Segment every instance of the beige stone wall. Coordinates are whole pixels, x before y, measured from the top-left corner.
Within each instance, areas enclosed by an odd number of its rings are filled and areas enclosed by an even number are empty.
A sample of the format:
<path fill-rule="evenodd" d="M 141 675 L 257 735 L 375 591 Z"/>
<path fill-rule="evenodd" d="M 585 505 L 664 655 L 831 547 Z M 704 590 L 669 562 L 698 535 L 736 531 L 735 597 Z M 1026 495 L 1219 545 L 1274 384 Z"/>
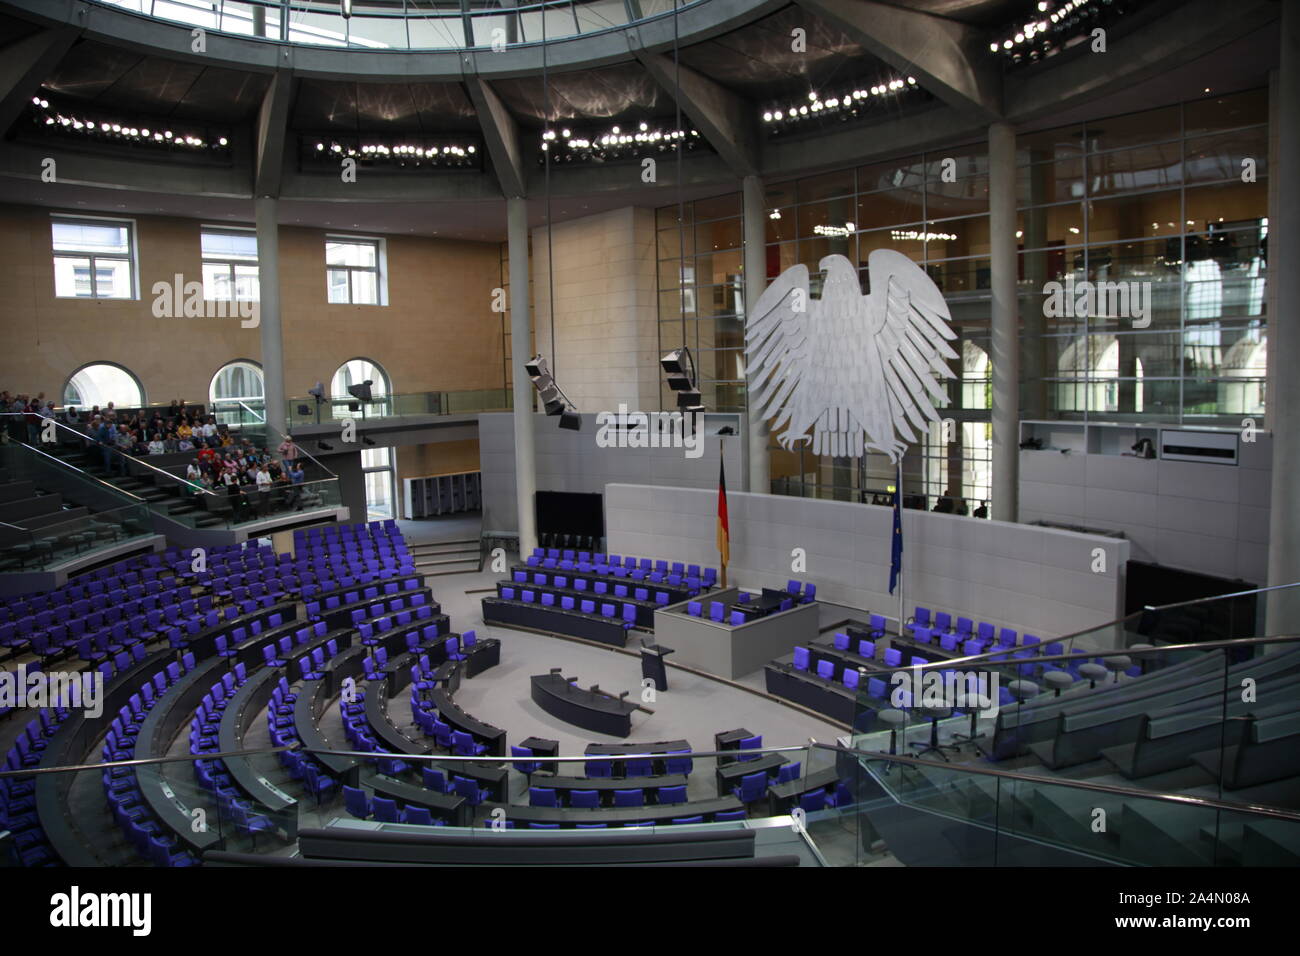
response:
<path fill-rule="evenodd" d="M 0 350 L 0 387 L 34 394 L 42 390 L 61 401 L 61 389 L 71 373 L 88 362 L 109 361 L 130 369 L 144 385 L 148 401 L 206 401 L 209 382 L 219 368 L 233 359 L 261 360 L 259 330 L 241 328 L 238 319 L 154 318 L 152 285 L 181 273 L 186 281 L 201 281 L 199 220 L 136 216 L 140 300 L 59 299 L 54 294 L 49 208 L 0 204 L 0 297 L 4 348 Z M 491 311 L 491 290 L 499 285 L 499 245 L 403 236 L 386 236 L 388 306 L 327 305 L 323 230 L 282 227 L 280 234 L 282 322 L 286 394 L 297 397 L 318 379 L 327 382 L 341 363 L 356 356 L 373 359 L 389 372 L 396 392 L 498 388 L 503 386 L 501 316 Z M 65 213 L 112 216 L 114 211 L 76 208 Z"/>
<path fill-rule="evenodd" d="M 628 207 L 555 225 L 551 239 L 554 258 L 555 352 L 558 362 L 552 357 L 549 252 L 545 227 L 533 230 L 534 329 L 537 349 L 549 359 L 562 389 L 583 413 L 617 409 L 621 402 L 633 409 L 659 408 L 659 382 L 654 214 L 651 210 Z"/>

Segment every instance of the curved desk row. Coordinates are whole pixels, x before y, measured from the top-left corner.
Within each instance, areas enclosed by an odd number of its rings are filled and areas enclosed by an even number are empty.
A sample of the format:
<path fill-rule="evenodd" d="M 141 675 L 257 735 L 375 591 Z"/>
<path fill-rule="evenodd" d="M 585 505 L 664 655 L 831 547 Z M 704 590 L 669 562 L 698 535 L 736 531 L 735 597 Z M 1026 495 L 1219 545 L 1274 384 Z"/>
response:
<path fill-rule="evenodd" d="M 527 573 L 529 583 L 534 581 L 533 575 L 539 573 L 547 575 L 548 581 L 553 581 L 555 576 L 566 577 L 569 581 L 582 580 L 588 581 L 588 589 L 592 588 L 596 582 L 603 582 L 612 587 L 617 584 L 626 584 L 629 588 L 642 587 L 670 594 L 669 604 L 681 603 L 693 597 L 690 588 L 684 584 L 674 585 L 667 582 L 653 582 L 647 577 L 641 580 L 635 579 L 629 575 L 621 577 L 613 574 L 603 575 L 593 571 L 568 570 L 557 568 L 551 569 L 520 564 L 514 564 L 510 569 L 512 581 L 517 570 Z M 713 589 L 702 584 L 698 595 L 706 594 Z"/>
<path fill-rule="evenodd" d="M 733 796 L 684 803 L 624 808 L 600 808 L 596 809 L 505 806 L 506 818 L 519 824 L 536 823 L 557 823 L 564 827 L 574 827 L 578 824 L 605 824 L 609 827 L 618 827 L 636 823 L 669 824 L 672 819 L 703 816 L 705 822 L 711 822 L 717 813 L 744 810 L 744 804 Z"/>
<path fill-rule="evenodd" d="M 848 726 L 854 726 L 859 713 L 866 709 L 859 703 L 859 692 L 847 688 L 842 683 L 827 681 L 808 671 L 796 670 L 789 659 L 784 658 L 765 664 L 765 688 L 767 693 L 791 701 Z"/>
<path fill-rule="evenodd" d="M 529 779 L 530 787 L 553 789 L 563 794 L 569 794 L 573 791 L 595 790 L 602 799 L 617 790 L 654 790 L 679 786 L 686 786 L 689 782 L 687 776 L 682 774 L 670 774 L 642 777 L 620 778 L 593 778 L 553 775 L 545 772 L 534 772 Z"/>
<path fill-rule="evenodd" d="M 444 686 L 436 686 L 428 695 L 439 713 L 440 719 L 449 725 L 453 731 L 458 730 L 469 734 L 478 742 L 487 747 L 486 755 L 504 757 L 506 753 L 506 731 L 477 719 L 463 710 L 454 700 L 451 692 Z"/>
<path fill-rule="evenodd" d="M 463 796 L 438 792 L 377 773 L 363 778 L 363 783 L 372 788 L 376 795 L 395 800 L 400 808 L 415 806 L 429 809 L 433 816 L 443 819 L 451 826 L 465 827 L 473 825 L 473 807 Z"/>
<path fill-rule="evenodd" d="M 146 681 L 177 658 L 173 651 L 161 650 L 116 676 L 104 689 L 104 713 L 99 720 L 88 719 L 83 711 L 76 711 L 67 718 L 49 741 L 39 764 L 43 768 L 83 764 L 93 746 L 103 735 L 112 719 Z M 36 801 L 41 827 L 55 852 L 68 866 L 98 866 L 104 864 L 88 847 L 68 818 L 66 799 L 74 774 L 43 774 L 36 777 Z M 273 613 L 288 614 L 291 619 L 296 612 L 294 605 L 284 604 L 258 610 L 220 623 L 200 633 L 187 649 L 195 655 L 196 662 L 215 653 L 215 638 L 228 635 L 237 627 L 249 627 L 255 621 L 267 624 Z"/>
<path fill-rule="evenodd" d="M 520 627 L 572 636 L 624 648 L 627 638 L 627 628 L 621 618 L 607 618 L 559 608 L 506 600 L 495 597 L 484 597 L 481 602 L 483 622 L 509 627 Z M 604 603 L 618 603 L 612 600 Z"/>
<path fill-rule="evenodd" d="M 429 617 L 419 618 L 415 616 L 421 608 L 431 608 L 432 618 L 436 618 L 442 613 L 440 605 L 433 598 L 429 588 L 423 587 L 418 589 L 382 598 L 366 599 L 332 609 L 322 609 L 320 615 L 330 629 L 347 626 L 355 626 L 352 621 L 352 612 L 360 610 L 366 611 L 365 620 L 371 621 L 381 617 L 393 617 L 406 611 L 411 612 L 412 618 L 409 624 L 402 625 L 394 623 L 394 630 L 406 630 L 416 626 L 421 628 L 431 622 Z M 408 599 L 417 594 L 424 595 L 426 604 L 413 606 L 409 605 L 396 611 L 391 610 L 388 605 L 391 600 L 398 598 Z M 384 604 L 384 613 L 378 616 L 371 614 L 370 609 L 378 604 Z"/>
<path fill-rule="evenodd" d="M 245 748 L 243 739 L 254 718 L 267 706 L 282 673 L 279 668 L 263 668 L 232 696 L 220 721 L 219 744 L 221 752 L 234 752 Z M 223 761 L 234 782 L 261 808 L 280 813 L 297 803 L 294 799 L 280 790 L 254 769 L 246 757 L 231 757 Z M 340 654 L 350 647 L 356 633 L 351 628 L 327 633 L 294 649 L 295 659 L 333 640 L 340 648 Z M 290 840 L 293 832 L 284 835 Z"/>
<path fill-rule="evenodd" d="M 220 678 L 224 662 L 219 658 L 213 658 L 199 664 L 168 689 L 151 710 L 139 728 L 134 757 L 143 759 L 166 756 L 173 740 L 190 722 L 203 697 Z M 222 843 L 219 828 L 211 827 L 194 833 L 192 807 L 180 798 L 166 781 L 163 770 L 170 764 L 150 764 L 136 768 L 136 777 L 144 802 L 161 823 L 188 850 L 198 853 Z M 179 762 L 170 766 L 184 766 L 192 778 L 193 764 Z"/>
<path fill-rule="evenodd" d="M 327 750 L 352 750 L 348 741 L 331 742 L 319 728 L 318 721 L 331 700 L 340 693 L 344 682 L 351 677 L 359 689 L 362 685 L 363 659 L 370 649 L 363 646 L 352 646 L 326 663 L 326 679 L 301 683 L 294 706 L 294 730 L 301 744 L 332 776 L 351 786 L 356 786 L 359 778 L 360 758 L 321 753 Z"/>
<path fill-rule="evenodd" d="M 614 603 L 617 607 L 626 604 L 636 607 L 636 626 L 653 629 L 655 612 L 658 607 L 667 605 L 658 605 L 651 599 L 637 599 L 631 595 L 625 596 L 571 588 L 562 588 L 547 584 L 541 585 L 508 581 L 500 581 L 496 583 L 497 596 L 504 600 L 512 600 L 501 593 L 506 589 L 514 589 L 517 596 L 521 590 L 530 590 L 537 594 L 539 604 L 543 594 L 555 595 L 555 606 L 560 606 L 563 597 L 572 598 L 576 607 L 580 607 L 583 600 L 594 600 L 597 606 L 601 603 Z"/>
<path fill-rule="evenodd" d="M 631 732 L 631 714 L 639 709 L 638 705 L 600 691 L 579 687 L 559 673 L 553 672 L 547 674 L 530 676 L 531 699 L 546 712 L 568 723 L 594 732 L 616 737 L 627 737 Z"/>

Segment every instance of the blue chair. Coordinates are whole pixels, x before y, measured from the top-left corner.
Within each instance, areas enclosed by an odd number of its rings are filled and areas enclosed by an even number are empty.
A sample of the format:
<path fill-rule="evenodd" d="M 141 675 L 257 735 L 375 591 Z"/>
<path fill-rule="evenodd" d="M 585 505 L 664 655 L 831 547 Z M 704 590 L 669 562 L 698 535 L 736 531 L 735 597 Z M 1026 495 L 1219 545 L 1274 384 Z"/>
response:
<path fill-rule="evenodd" d="M 807 671 L 810 663 L 810 652 L 807 647 L 795 646 L 793 653 L 793 666 L 795 670 L 802 671 Z"/>
<path fill-rule="evenodd" d="M 833 679 L 835 664 L 829 660 L 822 660 L 817 663 L 816 670 L 818 676 L 823 679 L 828 681 Z"/>
<path fill-rule="evenodd" d="M 572 790 L 569 794 L 569 805 L 573 808 L 597 809 L 600 805 L 599 792 L 596 790 Z"/>
<path fill-rule="evenodd" d="M 687 611 L 690 616 L 700 617 L 702 614 L 702 603 L 697 601 L 692 601 L 687 603 Z"/>
<path fill-rule="evenodd" d="M 612 761 L 608 760 L 595 760 L 584 762 L 584 773 L 587 777 L 596 778 L 608 778 L 612 777 L 613 765 Z"/>
<path fill-rule="evenodd" d="M 369 798 L 364 790 L 344 785 L 343 790 L 346 810 L 355 818 L 364 820 L 370 817 L 372 810 Z"/>
<path fill-rule="evenodd" d="M 800 595 L 802 588 L 802 583 L 791 578 L 787 583 L 786 591 L 793 595 Z"/>
<path fill-rule="evenodd" d="M 742 821 L 747 818 L 746 811 L 742 809 L 743 810 L 725 811 L 715 813 L 713 817 L 714 822 L 725 822 Z"/>
<path fill-rule="evenodd" d="M 751 804 L 763 798 L 767 791 L 769 779 L 766 772 L 760 771 L 742 777 L 740 785 L 732 789 L 733 795 L 743 803 Z"/>
<path fill-rule="evenodd" d="M 613 802 L 615 807 L 641 807 L 645 805 L 644 792 L 641 788 L 633 789 L 615 790 L 613 793 Z"/>
<path fill-rule="evenodd" d="M 542 768 L 541 762 L 535 761 L 525 761 L 514 761 L 513 766 L 515 770 L 528 776 Z M 511 754 L 515 757 L 525 758 L 534 756 L 532 749 L 525 747 L 511 745 Z"/>
<path fill-rule="evenodd" d="M 775 783 L 780 784 L 791 782 L 795 780 L 800 776 L 801 768 L 801 761 L 784 764 L 779 768 Z"/>
<path fill-rule="evenodd" d="M 710 619 L 717 622 L 722 622 L 725 609 L 725 606 L 720 602 L 714 601 L 710 603 Z"/>
<path fill-rule="evenodd" d="M 560 806 L 556 790 L 552 788 L 529 787 L 529 805 L 536 807 L 558 808 Z"/>
<path fill-rule="evenodd" d="M 848 651 L 850 646 L 850 639 L 848 634 L 841 632 L 837 632 L 833 638 L 833 645 L 835 649 L 842 651 Z"/>
<path fill-rule="evenodd" d="M 701 824 L 705 821 L 702 815 L 689 817 L 671 818 L 672 825 Z"/>
<path fill-rule="evenodd" d="M 761 735 L 757 735 L 744 738 L 738 743 L 738 750 L 743 751 L 758 750 L 762 748 L 762 743 L 763 739 Z M 758 759 L 761 755 L 757 753 L 749 754 L 742 753 L 738 755 L 737 759 L 742 761 Z"/>
<path fill-rule="evenodd" d="M 799 806 L 806 812 L 810 813 L 822 810 L 826 807 L 826 792 L 824 788 L 817 789 L 801 795 L 799 802 Z"/>
<path fill-rule="evenodd" d="M 436 824 L 429 810 L 422 807 L 408 806 L 405 810 L 406 823 L 416 825 L 432 826 Z"/>
<path fill-rule="evenodd" d="M 856 691 L 859 685 L 860 675 L 858 671 L 854 669 L 846 667 L 842 676 L 842 681 L 845 688 Z"/>
<path fill-rule="evenodd" d="M 460 756 L 479 756 L 486 752 L 486 746 L 475 742 L 471 735 L 462 731 L 454 731 L 451 736 L 453 752 Z"/>
<path fill-rule="evenodd" d="M 660 804 L 670 804 L 683 803 L 687 802 L 686 786 L 682 785 L 667 787 L 662 787 L 658 788 L 657 801 Z"/>
<path fill-rule="evenodd" d="M 376 796 L 373 800 L 374 817 L 377 821 L 391 823 L 404 823 L 404 817 L 394 800 Z"/>
<path fill-rule="evenodd" d="M 739 626 L 746 623 L 746 618 L 744 612 L 737 610 L 733 610 L 730 615 L 730 624 L 733 626 Z"/>
<path fill-rule="evenodd" d="M 446 793 L 448 785 L 443 771 L 426 766 L 422 768 L 422 781 L 425 788 L 440 793 Z"/>
<path fill-rule="evenodd" d="M 653 760 L 646 758 L 632 758 L 626 760 L 624 766 L 624 777 L 645 777 L 654 775 Z"/>

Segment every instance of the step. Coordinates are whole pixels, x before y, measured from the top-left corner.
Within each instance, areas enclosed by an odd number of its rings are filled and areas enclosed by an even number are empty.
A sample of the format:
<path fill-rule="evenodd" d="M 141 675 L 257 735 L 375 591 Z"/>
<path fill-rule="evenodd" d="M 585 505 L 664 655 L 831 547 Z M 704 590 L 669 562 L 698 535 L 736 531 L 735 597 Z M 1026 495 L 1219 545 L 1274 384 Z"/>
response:
<path fill-rule="evenodd" d="M 1121 852 L 1128 862 L 1140 865 L 1165 865 L 1206 866 L 1212 863 L 1212 847 L 1204 845 L 1199 839 L 1199 830 L 1208 813 L 1200 810 L 1190 810 L 1172 805 L 1160 806 L 1151 801 L 1130 800 L 1124 808 L 1119 828 Z"/>
<path fill-rule="evenodd" d="M 472 558 L 466 557 L 466 558 L 439 560 L 422 560 L 417 558 L 414 563 L 417 568 L 446 566 L 447 565 L 459 565 L 471 563 L 477 567 L 478 561 L 477 551 Z"/>
<path fill-rule="evenodd" d="M 449 554 L 472 553 L 477 554 L 480 549 L 477 542 L 456 546 L 449 546 L 453 543 L 441 543 L 437 545 L 423 545 L 409 548 L 413 557 L 426 557 Z"/>

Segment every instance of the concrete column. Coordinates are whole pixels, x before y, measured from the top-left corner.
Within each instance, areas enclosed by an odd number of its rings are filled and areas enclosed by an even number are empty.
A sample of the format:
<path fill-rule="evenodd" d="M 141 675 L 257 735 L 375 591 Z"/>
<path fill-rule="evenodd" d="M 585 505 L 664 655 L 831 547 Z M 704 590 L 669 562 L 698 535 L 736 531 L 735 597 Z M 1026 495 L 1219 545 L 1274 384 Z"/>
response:
<path fill-rule="evenodd" d="M 280 301 L 280 274 L 278 256 L 278 199 L 271 197 L 255 198 L 255 215 L 259 265 L 259 328 L 264 388 L 266 422 L 272 436 L 286 432 L 286 419 Z"/>
<path fill-rule="evenodd" d="M 527 199 L 514 196 L 507 201 L 513 388 L 513 405 L 515 440 L 515 460 L 519 543 L 521 557 L 529 554 L 537 545 L 535 513 L 536 466 L 533 401 L 534 388 L 524 366 L 532 356 L 532 334 L 530 321 L 528 215 Z"/>
<path fill-rule="evenodd" d="M 1281 4 L 1280 61 L 1275 83 L 1271 83 L 1270 137 L 1274 144 L 1276 160 L 1270 167 L 1269 187 L 1272 191 L 1268 239 L 1268 281 L 1275 291 L 1268 317 L 1268 386 L 1265 415 L 1273 443 L 1268 581 L 1269 586 L 1300 581 L 1300 497 L 1296 493 L 1296 476 L 1300 471 L 1300 378 L 1294 358 L 1300 354 L 1300 272 L 1293 266 L 1300 251 L 1300 186 L 1293 173 L 1300 161 L 1300 7 L 1291 3 Z M 1300 631 L 1300 587 L 1268 595 L 1266 610 L 1267 634 L 1286 634 Z"/>
<path fill-rule="evenodd" d="M 764 197 L 763 181 L 757 176 L 746 176 L 743 180 L 743 263 L 745 282 L 746 319 L 767 287 Z M 768 447 L 768 429 L 766 421 L 755 413 L 751 404 L 747 409 L 748 431 L 748 463 L 745 490 L 757 493 L 770 493 L 770 465 Z M 753 396 L 753 382 L 748 382 L 747 396 Z"/>
<path fill-rule="evenodd" d="M 1019 330 L 1019 314 L 1017 290 L 1017 260 L 1015 178 L 1015 132 L 1010 124 L 998 122 L 989 127 L 989 187 L 990 259 L 992 302 L 990 338 L 990 358 L 992 373 L 992 461 L 990 517 L 998 520 L 1018 521 Z"/>

